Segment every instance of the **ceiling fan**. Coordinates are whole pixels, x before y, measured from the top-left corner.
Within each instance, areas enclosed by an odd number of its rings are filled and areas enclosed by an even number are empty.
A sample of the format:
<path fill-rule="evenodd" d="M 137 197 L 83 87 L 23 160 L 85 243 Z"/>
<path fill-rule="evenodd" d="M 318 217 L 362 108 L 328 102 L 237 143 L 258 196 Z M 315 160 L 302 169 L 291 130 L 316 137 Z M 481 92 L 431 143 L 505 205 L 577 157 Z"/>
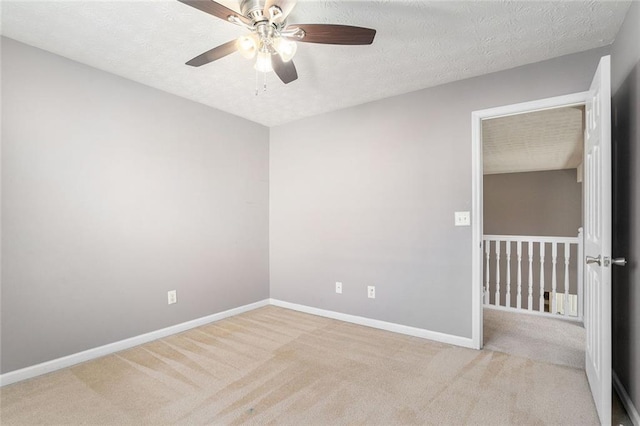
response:
<path fill-rule="evenodd" d="M 250 60 L 256 57 L 255 66 L 257 71 L 265 72 L 274 71 L 283 83 L 287 84 L 299 78 L 292 60 L 297 48 L 296 41 L 302 42 L 343 45 L 367 45 L 372 43 L 376 33 L 374 29 L 343 25 L 323 24 L 287 24 L 286 19 L 296 4 L 296 0 L 241 0 L 240 5 L 241 14 L 213 0 L 177 0 L 199 10 L 247 29 L 250 33 L 235 40 L 230 41 L 201 54 L 186 63 L 191 66 L 198 67 L 222 58 L 237 51 Z"/>

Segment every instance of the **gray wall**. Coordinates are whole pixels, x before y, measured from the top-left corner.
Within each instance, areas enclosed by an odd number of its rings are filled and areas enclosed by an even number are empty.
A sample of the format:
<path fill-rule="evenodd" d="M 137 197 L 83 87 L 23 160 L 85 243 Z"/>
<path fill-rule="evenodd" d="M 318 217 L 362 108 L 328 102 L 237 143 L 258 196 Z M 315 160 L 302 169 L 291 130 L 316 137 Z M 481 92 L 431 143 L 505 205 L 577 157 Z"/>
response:
<path fill-rule="evenodd" d="M 578 236 L 578 229 L 582 224 L 582 184 L 577 182 L 577 171 L 574 169 L 562 170 L 484 175 L 483 186 L 483 212 L 484 234 L 507 235 L 556 236 L 573 237 Z M 532 265 L 534 281 L 533 309 L 539 309 L 540 277 L 539 246 L 534 244 L 534 261 Z M 577 248 L 570 251 L 569 283 L 569 292 L 577 295 Z M 551 291 L 552 283 L 552 252 L 550 243 L 545 246 L 545 291 Z M 564 245 L 558 245 L 557 291 L 564 293 Z M 517 258 L 511 257 L 511 306 L 516 306 L 517 292 Z M 501 281 L 501 304 L 505 306 L 506 290 L 506 259 L 504 255 L 506 248 L 502 242 Z M 490 302 L 494 303 L 495 280 L 496 274 L 494 262 L 490 262 Z M 522 277 L 528 277 L 528 249 L 524 246 L 523 254 Z M 522 294 L 522 305 L 527 306 L 527 293 L 525 288 Z M 492 242 L 491 255 L 494 260 L 494 246 Z M 517 247 L 512 243 L 512 254 Z M 485 278 L 488 271 L 484 270 Z"/>
<path fill-rule="evenodd" d="M 270 180 L 270 249 L 271 297 L 287 301 L 471 338 L 471 227 L 453 227 L 454 211 L 471 210 L 471 111 L 587 90 L 600 58 L 609 52 L 606 47 L 420 91 L 310 118 L 271 129 Z M 373 300 L 366 297 L 366 285 L 376 285 L 377 298 Z M 343 295 L 335 295 L 334 281 L 343 281 Z"/>
<path fill-rule="evenodd" d="M 483 217 L 485 234 L 560 236 L 575 237 L 582 222 L 582 184 L 577 182 L 575 169 L 550 171 L 485 175 L 483 183 L 483 196 L 484 210 Z"/>
<path fill-rule="evenodd" d="M 268 298 L 268 128 L 3 38 L 2 52 L 2 373 Z M 167 306 L 167 290 L 177 289 L 178 304 Z"/>
<path fill-rule="evenodd" d="M 625 256 L 629 263 L 624 267 L 613 267 L 612 272 L 613 368 L 632 399 L 636 409 L 640 410 L 640 148 L 640 43 L 640 4 L 634 1 L 612 48 L 613 136 L 613 256 Z"/>

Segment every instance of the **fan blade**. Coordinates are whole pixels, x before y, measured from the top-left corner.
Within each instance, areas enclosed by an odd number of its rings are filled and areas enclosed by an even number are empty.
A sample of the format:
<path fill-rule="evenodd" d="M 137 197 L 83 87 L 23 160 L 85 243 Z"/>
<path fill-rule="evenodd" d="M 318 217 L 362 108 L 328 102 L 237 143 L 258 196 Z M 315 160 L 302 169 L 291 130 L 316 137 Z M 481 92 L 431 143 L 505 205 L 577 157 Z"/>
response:
<path fill-rule="evenodd" d="M 237 51 L 236 44 L 236 40 L 232 40 L 219 46 L 212 49 L 196 57 L 187 62 L 186 65 L 197 67 L 204 65 L 224 57 L 236 51 Z"/>
<path fill-rule="evenodd" d="M 193 7 L 199 10 L 229 22 L 229 16 L 236 16 L 238 19 L 247 24 L 253 24 L 250 20 L 239 13 L 232 10 L 212 0 L 178 0 L 180 2 Z"/>
<path fill-rule="evenodd" d="M 297 0 L 266 0 L 263 15 L 270 19 L 271 17 L 269 10 L 272 6 L 277 6 L 282 12 L 282 14 L 272 21 L 279 23 L 284 21 L 296 5 Z"/>
<path fill-rule="evenodd" d="M 274 71 L 282 81 L 283 83 L 287 84 L 297 79 L 298 77 L 296 69 L 292 61 L 284 62 L 280 56 L 281 55 L 277 54 L 272 55 L 272 66 Z"/>
<path fill-rule="evenodd" d="M 286 26 L 285 31 L 292 27 L 296 27 L 304 31 L 304 36 L 300 38 L 296 36 L 282 35 L 296 41 L 312 43 L 332 44 L 343 45 L 367 45 L 372 43 L 376 34 L 376 30 L 367 28 L 343 25 L 321 24 L 298 24 Z"/>

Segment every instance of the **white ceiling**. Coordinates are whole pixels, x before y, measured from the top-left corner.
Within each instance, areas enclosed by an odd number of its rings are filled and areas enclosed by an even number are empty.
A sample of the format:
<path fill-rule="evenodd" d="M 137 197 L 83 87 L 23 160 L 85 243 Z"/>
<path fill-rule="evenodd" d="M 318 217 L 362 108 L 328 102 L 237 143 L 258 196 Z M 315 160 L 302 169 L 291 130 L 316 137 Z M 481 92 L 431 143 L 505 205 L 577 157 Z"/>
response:
<path fill-rule="evenodd" d="M 482 122 L 483 140 L 483 164 L 484 174 L 490 174 L 571 169 L 577 168 L 582 162 L 583 150 L 583 130 L 584 126 L 583 107 L 565 107 L 487 120 Z"/>
<path fill-rule="evenodd" d="M 272 72 L 268 77 L 268 91 L 255 97 L 255 71 L 247 60 L 235 54 L 200 68 L 185 66 L 186 61 L 211 48 L 242 35 L 243 29 L 175 1 L 8 1 L 2 0 L 2 34 L 9 37 L 89 65 L 269 126 L 457 80 L 531 63 L 612 43 L 631 2 L 625 1 L 391 1 L 300 1 L 290 16 L 289 23 L 335 23 L 375 28 L 378 32 L 372 46 L 334 46 L 300 43 L 295 60 L 299 79 L 285 87 Z M 238 3 L 232 0 L 220 0 L 228 7 L 238 10 Z"/>

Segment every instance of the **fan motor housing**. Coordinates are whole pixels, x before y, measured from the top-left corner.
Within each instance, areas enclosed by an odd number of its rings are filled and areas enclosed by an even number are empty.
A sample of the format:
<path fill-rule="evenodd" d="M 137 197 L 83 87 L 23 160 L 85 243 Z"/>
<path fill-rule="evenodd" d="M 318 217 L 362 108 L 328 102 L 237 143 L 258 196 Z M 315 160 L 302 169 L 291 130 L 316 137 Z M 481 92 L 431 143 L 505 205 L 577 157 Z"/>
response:
<path fill-rule="evenodd" d="M 259 21 L 263 16 L 264 2 L 259 0 L 242 0 L 240 6 L 242 15 L 249 17 L 255 21 Z"/>

